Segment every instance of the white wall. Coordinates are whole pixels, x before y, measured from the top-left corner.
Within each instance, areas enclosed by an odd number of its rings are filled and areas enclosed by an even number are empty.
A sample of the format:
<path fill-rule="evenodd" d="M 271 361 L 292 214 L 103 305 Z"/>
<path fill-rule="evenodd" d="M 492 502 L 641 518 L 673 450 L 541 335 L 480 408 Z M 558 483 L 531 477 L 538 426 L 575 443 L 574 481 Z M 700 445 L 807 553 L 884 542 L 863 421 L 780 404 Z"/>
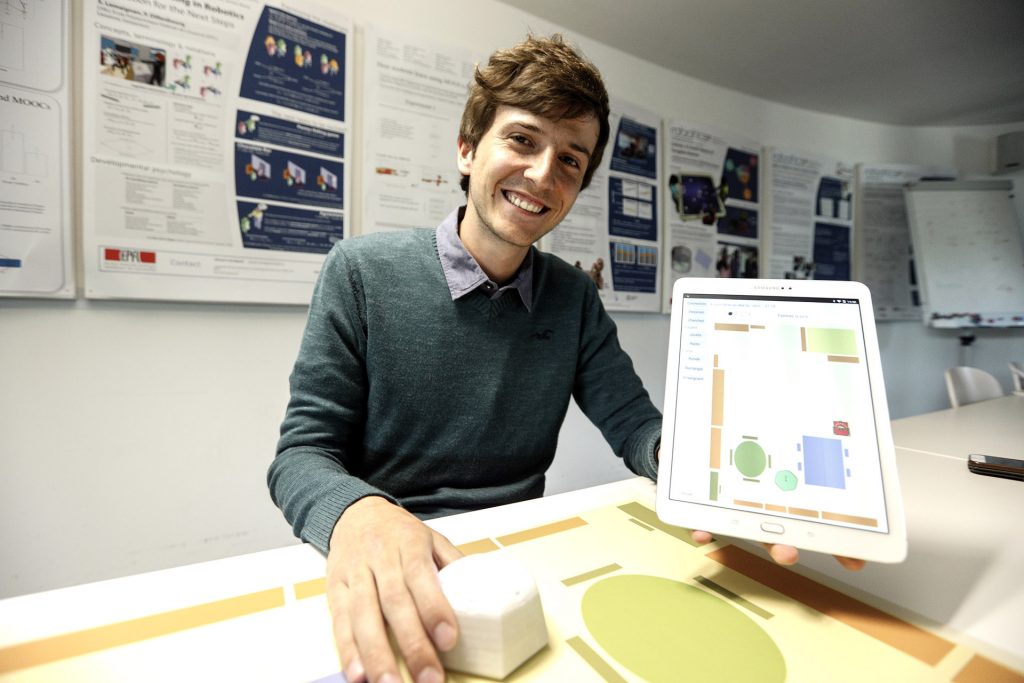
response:
<path fill-rule="evenodd" d="M 275 547 L 294 542 L 289 528 L 269 500 L 264 480 L 287 399 L 287 379 L 307 312 L 301 307 L 74 301 L 0 300 L 0 542 L 5 560 L 0 567 L 0 597 L 7 596 Z M 640 103 L 664 116 L 721 125 L 773 145 L 790 145 L 855 161 L 953 164 L 969 175 L 987 173 L 993 137 L 1014 127 L 908 129 L 874 124 L 793 109 L 718 88 L 641 61 L 591 41 L 570 35 L 602 69 L 612 94 Z M 491 0 L 445 0 L 440 3 L 382 0 L 372 3 L 336 2 L 355 22 L 462 44 L 485 52 L 517 42 L 529 29 L 542 34 L 559 28 Z M 916 322 L 881 323 L 879 333 L 891 411 L 895 418 L 947 407 L 941 372 L 960 362 L 956 334 L 928 330 Z M 559 455 L 549 477 L 549 492 L 627 477 L 594 428 L 573 408 L 560 438 Z M 661 406 L 668 328 L 665 315 L 615 313 L 622 340 L 657 404 Z M 998 374 L 1008 390 L 1007 359 L 1024 360 L 1024 338 L 1019 332 L 980 332 L 970 362 Z M 357 225 L 361 208 L 357 194 L 353 214 Z"/>

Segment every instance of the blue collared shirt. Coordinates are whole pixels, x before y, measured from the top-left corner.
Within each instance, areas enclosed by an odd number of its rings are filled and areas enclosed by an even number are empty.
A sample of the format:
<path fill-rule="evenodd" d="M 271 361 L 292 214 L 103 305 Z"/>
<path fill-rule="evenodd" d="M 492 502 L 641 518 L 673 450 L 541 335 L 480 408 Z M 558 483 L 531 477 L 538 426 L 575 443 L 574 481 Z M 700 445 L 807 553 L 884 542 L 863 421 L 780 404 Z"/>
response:
<path fill-rule="evenodd" d="M 527 311 L 531 311 L 533 273 L 534 247 L 530 248 L 524 260 L 510 282 L 500 286 L 489 278 L 463 244 L 459 235 L 459 226 L 465 211 L 465 206 L 453 211 L 436 229 L 437 247 L 440 260 L 453 301 L 458 299 L 479 288 L 492 299 L 496 299 L 509 290 L 516 290 Z"/>

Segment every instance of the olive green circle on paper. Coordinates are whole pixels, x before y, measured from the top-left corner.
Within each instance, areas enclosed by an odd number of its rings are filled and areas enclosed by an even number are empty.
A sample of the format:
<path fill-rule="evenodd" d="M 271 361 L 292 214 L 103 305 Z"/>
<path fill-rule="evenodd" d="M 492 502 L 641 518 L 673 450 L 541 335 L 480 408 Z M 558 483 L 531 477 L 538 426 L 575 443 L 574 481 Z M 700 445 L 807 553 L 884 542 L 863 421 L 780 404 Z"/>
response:
<path fill-rule="evenodd" d="M 753 441 L 746 440 L 740 443 L 736 448 L 734 452 L 735 465 L 744 476 L 749 477 L 757 477 L 763 472 L 767 463 L 767 457 L 762 447 Z"/>
<path fill-rule="evenodd" d="M 694 586 L 664 578 L 641 575 L 620 575 L 606 578 L 592 585 L 584 595 L 581 607 L 584 623 L 596 642 L 620 664 L 650 683 L 676 683 L 680 681 L 755 681 L 759 683 L 784 682 L 786 674 L 785 661 L 776 644 L 757 623 L 738 608 Z"/>

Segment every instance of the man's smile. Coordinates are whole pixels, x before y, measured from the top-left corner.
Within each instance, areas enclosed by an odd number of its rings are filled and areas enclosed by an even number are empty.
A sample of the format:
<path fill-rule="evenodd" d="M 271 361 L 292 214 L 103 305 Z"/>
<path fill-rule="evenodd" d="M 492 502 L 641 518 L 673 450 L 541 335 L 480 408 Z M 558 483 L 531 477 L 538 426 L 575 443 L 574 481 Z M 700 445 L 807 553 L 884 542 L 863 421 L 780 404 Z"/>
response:
<path fill-rule="evenodd" d="M 549 210 L 547 207 L 510 190 L 502 190 L 502 194 L 510 203 L 519 208 L 531 213 L 538 214 L 544 213 Z"/>

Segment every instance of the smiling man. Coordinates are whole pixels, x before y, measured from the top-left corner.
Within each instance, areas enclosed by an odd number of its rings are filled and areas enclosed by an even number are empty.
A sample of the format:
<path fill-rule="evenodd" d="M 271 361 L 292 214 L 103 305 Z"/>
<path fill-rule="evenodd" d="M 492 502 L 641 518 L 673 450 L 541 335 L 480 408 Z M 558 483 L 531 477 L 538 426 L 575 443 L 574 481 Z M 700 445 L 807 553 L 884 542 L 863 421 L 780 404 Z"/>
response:
<path fill-rule="evenodd" d="M 468 201 L 434 229 L 370 235 L 338 243 L 324 263 L 291 379 L 291 398 L 268 479 L 272 495 L 299 536 L 327 554 L 328 597 L 340 659 L 350 682 L 398 680 L 398 667 L 387 637 L 389 628 L 415 679 L 422 683 L 445 679 L 437 651 L 452 648 L 458 636 L 456 617 L 439 589 L 435 571 L 461 555 L 447 540 L 429 529 L 421 519 L 540 497 L 569 402 L 574 399 L 633 473 L 655 478 L 662 417 L 642 386 L 588 275 L 532 245 L 562 221 L 599 166 L 609 134 L 609 98 L 598 70 L 558 36 L 529 39 L 492 57 L 476 70 L 461 124 L 456 157 Z"/>

